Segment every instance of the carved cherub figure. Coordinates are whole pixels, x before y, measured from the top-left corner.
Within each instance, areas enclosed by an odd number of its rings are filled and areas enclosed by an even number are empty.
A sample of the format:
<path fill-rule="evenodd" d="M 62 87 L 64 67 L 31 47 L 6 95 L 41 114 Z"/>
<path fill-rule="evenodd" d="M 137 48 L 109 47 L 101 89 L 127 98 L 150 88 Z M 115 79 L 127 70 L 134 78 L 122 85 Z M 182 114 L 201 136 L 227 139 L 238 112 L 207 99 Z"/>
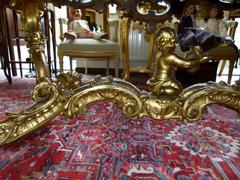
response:
<path fill-rule="evenodd" d="M 156 62 L 155 69 L 153 75 L 147 82 L 153 95 L 157 96 L 164 95 L 175 96 L 179 95 L 182 91 L 182 87 L 180 83 L 175 79 L 175 73 L 176 67 L 190 69 L 198 67 L 200 64 L 200 62 L 206 62 L 208 58 L 206 57 L 201 57 L 199 51 L 195 49 L 197 57 L 196 59 L 190 59 L 192 60 L 185 59 L 174 54 L 176 39 L 175 31 L 171 28 L 167 27 L 163 28 L 160 28 L 157 33 L 156 43 L 156 47 L 159 49 L 159 53 L 156 56 Z"/>

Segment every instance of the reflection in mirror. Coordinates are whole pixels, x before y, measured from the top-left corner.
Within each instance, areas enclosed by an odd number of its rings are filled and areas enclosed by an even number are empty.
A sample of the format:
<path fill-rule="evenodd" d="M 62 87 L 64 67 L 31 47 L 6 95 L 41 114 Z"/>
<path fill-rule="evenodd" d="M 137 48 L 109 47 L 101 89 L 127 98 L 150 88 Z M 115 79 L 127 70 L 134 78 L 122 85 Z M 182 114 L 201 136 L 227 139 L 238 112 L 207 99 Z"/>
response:
<path fill-rule="evenodd" d="M 155 2 L 157 3 L 152 3 L 147 0 L 143 0 L 138 3 L 137 9 L 139 13 L 144 15 L 149 14 L 153 12 L 154 12 L 155 15 L 161 15 L 165 13 L 170 10 L 170 6 L 166 1 L 162 0 L 159 0 Z"/>
<path fill-rule="evenodd" d="M 138 4 L 137 9 L 138 7 L 138 12 L 140 12 L 140 14 L 148 14 L 151 8 L 150 3 L 148 1 L 144 0 L 142 2 L 141 0 Z"/>
<path fill-rule="evenodd" d="M 89 3 L 93 0 L 67 0 L 70 2 L 76 2 L 85 3 Z"/>
<path fill-rule="evenodd" d="M 227 3 L 240 3 L 240 0 L 220 0 L 220 2 Z"/>
<path fill-rule="evenodd" d="M 158 15 L 163 14 L 169 10 L 170 9 L 170 5 L 164 1 L 160 1 L 157 3 L 158 7 L 156 13 Z"/>

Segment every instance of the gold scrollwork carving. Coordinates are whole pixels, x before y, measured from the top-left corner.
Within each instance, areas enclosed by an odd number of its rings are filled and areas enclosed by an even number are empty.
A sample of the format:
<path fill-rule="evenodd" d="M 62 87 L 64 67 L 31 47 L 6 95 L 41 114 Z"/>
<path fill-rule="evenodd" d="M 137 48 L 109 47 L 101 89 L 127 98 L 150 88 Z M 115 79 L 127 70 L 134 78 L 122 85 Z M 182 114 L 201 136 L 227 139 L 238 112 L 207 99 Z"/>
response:
<path fill-rule="evenodd" d="M 60 74 L 57 78 L 57 84 L 59 88 L 60 88 L 62 92 L 66 90 L 71 90 L 79 87 L 83 84 L 82 79 L 82 74 L 80 74 L 74 71 L 70 72 L 69 72 L 65 74 Z"/>
<path fill-rule="evenodd" d="M 195 120 L 199 119 L 202 113 L 202 110 L 208 105 L 216 103 L 224 105 L 237 110 L 239 111 L 240 109 L 240 91 L 235 88 L 233 88 L 237 85 L 232 86 L 228 86 L 228 85 L 222 82 L 218 83 L 208 82 L 210 83 L 198 84 L 190 87 L 184 90 L 181 95 L 182 96 L 184 100 L 183 109 L 183 116 L 188 119 L 191 120 Z"/>
<path fill-rule="evenodd" d="M 59 114 L 63 109 L 64 102 L 64 98 L 60 94 L 57 85 L 53 83 L 46 79 L 44 79 L 37 85 L 35 87 L 32 93 L 33 99 L 37 102 L 33 106 L 28 109 L 23 111 L 18 114 L 8 113 L 8 117 L 2 122 L 0 122 L 0 145 L 4 144 L 9 143 L 38 128 L 52 119 Z M 42 88 L 48 92 L 48 95 L 44 97 L 41 96 Z"/>
<path fill-rule="evenodd" d="M 79 112 L 83 112 L 86 106 L 94 102 L 104 100 L 108 100 L 116 102 L 122 111 L 124 115 L 129 116 L 135 116 L 139 114 L 142 106 L 140 98 L 140 91 L 136 87 L 125 81 L 118 79 L 113 80 L 110 76 L 105 79 L 98 77 L 97 76 L 94 80 L 74 90 L 74 95 L 70 97 L 64 108 L 66 116 L 72 117 Z"/>
<path fill-rule="evenodd" d="M 146 116 L 160 120 L 176 118 L 174 119 L 187 119 L 191 121 L 196 120 L 199 118 L 203 110 L 208 104 L 219 103 L 238 110 L 240 109 L 240 92 L 236 89 L 236 85 L 231 87 L 220 83 L 206 83 L 192 86 L 184 90 L 178 98 L 166 96 L 159 97 L 153 96 L 151 94 L 144 91 L 141 92 L 137 87 L 128 82 L 118 79 L 96 77 L 95 79 L 76 88 L 70 91 L 71 92 L 63 97 L 62 90 L 59 85 L 60 82 L 54 83 L 46 79 L 41 81 L 33 90 L 33 98 L 37 103 L 26 111 L 22 111 L 18 115 L 12 114 L 4 121 L 0 123 L 0 145 L 9 143 L 36 129 L 49 121 L 62 112 L 69 117 L 73 117 L 79 112 L 84 112 L 86 106 L 97 101 L 107 100 L 115 102 L 120 108 L 125 116 L 137 116 L 142 117 Z M 39 93 L 43 89 L 48 90 L 48 96 L 42 97 Z M 71 76 L 79 77 L 74 74 Z M 77 77 L 77 83 L 79 80 Z"/>

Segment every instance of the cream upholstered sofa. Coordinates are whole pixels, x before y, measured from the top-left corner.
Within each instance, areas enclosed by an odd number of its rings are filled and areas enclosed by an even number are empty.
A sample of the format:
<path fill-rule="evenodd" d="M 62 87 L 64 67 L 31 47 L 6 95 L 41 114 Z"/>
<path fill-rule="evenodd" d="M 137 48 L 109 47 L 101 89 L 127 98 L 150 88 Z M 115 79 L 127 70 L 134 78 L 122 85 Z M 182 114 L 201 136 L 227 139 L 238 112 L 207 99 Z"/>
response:
<path fill-rule="evenodd" d="M 238 59 L 238 53 L 237 53 L 235 48 L 232 46 L 226 44 L 222 44 L 202 53 L 203 56 L 208 56 L 211 60 L 215 61 L 219 61 L 221 60 L 225 61 L 229 61 L 229 67 L 228 78 L 227 83 L 231 83 L 232 76 L 234 65 L 234 64 Z M 235 35 L 235 34 L 237 26 L 238 26 L 238 22 L 229 20 L 227 21 L 225 21 L 228 29 L 228 36 L 230 36 L 233 40 Z M 182 51 L 181 50 L 179 45 L 177 44 L 176 46 L 175 53 L 180 56 L 185 57 L 187 56 L 187 53 Z M 174 21 L 174 27 L 178 29 L 179 21 Z"/>
<path fill-rule="evenodd" d="M 109 61 L 111 60 L 115 60 L 115 76 L 118 77 L 120 53 L 120 47 L 118 43 L 117 44 L 118 38 L 117 39 L 118 27 L 118 20 L 115 20 L 109 21 L 109 26 L 112 26 L 114 30 L 113 31 L 115 32 L 113 37 L 112 40 L 105 39 L 95 40 L 97 39 L 87 38 L 79 38 L 74 40 L 70 40 L 64 39 L 63 34 L 63 27 L 64 21 L 63 19 L 59 19 L 60 27 L 60 37 L 62 41 L 59 45 L 58 48 L 58 53 L 60 68 L 60 73 L 63 73 L 63 68 L 64 64 L 63 59 L 64 56 L 69 56 L 70 58 L 70 68 L 72 71 L 72 58 L 93 58 L 97 60 L 106 60 L 106 75 L 109 75 Z M 85 65 L 85 73 L 87 67 Z"/>

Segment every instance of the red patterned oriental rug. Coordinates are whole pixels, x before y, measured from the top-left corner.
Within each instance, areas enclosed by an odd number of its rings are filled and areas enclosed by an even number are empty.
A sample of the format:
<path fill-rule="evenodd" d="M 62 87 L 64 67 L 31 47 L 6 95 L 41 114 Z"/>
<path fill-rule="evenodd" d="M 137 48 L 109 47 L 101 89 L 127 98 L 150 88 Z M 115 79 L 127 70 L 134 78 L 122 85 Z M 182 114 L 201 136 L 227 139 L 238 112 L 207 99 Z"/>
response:
<path fill-rule="evenodd" d="M 63 116 L 59 116 L 40 129 L 10 145 L 0 148 L 0 179 L 75 179 L 118 179 L 123 180 L 144 179 L 232 179 L 230 180 L 240 179 L 240 117 L 238 113 L 230 109 L 217 105 L 210 106 L 199 121 L 192 123 L 185 121 L 180 122 L 175 120 L 165 121 L 158 121 L 147 118 L 142 119 L 126 118 L 116 106 L 112 102 L 102 101 L 88 107 L 87 115 L 78 115 L 77 118 L 71 119 Z M 33 104 L 30 93 L 35 83 L 34 79 L 13 79 L 13 85 L 8 85 L 7 82 L 0 82 L 0 119 L 4 119 L 6 111 L 15 112 L 19 111 Z"/>

